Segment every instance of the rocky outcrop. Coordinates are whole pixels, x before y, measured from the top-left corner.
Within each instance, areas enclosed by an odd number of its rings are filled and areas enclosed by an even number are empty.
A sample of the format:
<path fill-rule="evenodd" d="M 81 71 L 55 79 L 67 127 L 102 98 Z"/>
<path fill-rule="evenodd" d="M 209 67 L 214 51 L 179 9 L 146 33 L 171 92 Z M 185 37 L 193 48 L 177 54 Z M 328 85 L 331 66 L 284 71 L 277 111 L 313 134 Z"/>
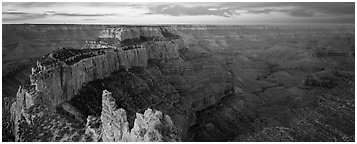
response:
<path fill-rule="evenodd" d="M 102 49 L 111 48 L 115 49 L 117 47 L 109 45 L 106 43 L 105 42 L 96 40 L 97 41 L 85 41 L 85 43 L 82 47 L 82 49 Z"/>
<path fill-rule="evenodd" d="M 172 131 L 173 124 L 170 117 L 167 115 L 163 114 L 159 111 L 154 111 L 150 109 L 145 110 L 144 114 L 137 113 L 136 118 L 134 122 L 134 127 L 130 130 L 129 126 L 129 122 L 127 120 L 126 111 L 121 108 L 117 108 L 115 101 L 111 93 L 105 90 L 102 97 L 102 112 L 101 116 L 102 128 L 101 135 L 102 133 L 102 140 L 105 142 L 130 141 L 175 141 L 175 136 L 173 130 Z"/>
<path fill-rule="evenodd" d="M 99 117 L 89 116 L 87 118 L 86 129 L 85 133 L 87 141 L 92 141 L 96 142 L 101 141 L 101 122 Z"/>
<path fill-rule="evenodd" d="M 145 37 L 163 37 L 159 28 L 153 27 L 124 27 L 126 26 L 119 28 L 107 28 L 102 31 L 99 36 L 99 38 L 112 38 L 120 40 L 132 39 L 136 38 Z"/>
<path fill-rule="evenodd" d="M 18 134 L 19 132 L 19 126 L 21 119 L 25 118 L 27 120 L 29 115 L 25 113 L 25 111 L 35 105 L 35 102 L 41 103 L 41 99 L 40 97 L 41 93 L 37 93 L 33 88 L 24 87 L 20 86 L 16 95 L 16 98 L 14 103 L 12 103 L 10 110 L 11 115 L 11 119 L 14 125 L 14 132 L 15 140 L 18 141 L 21 139 Z"/>

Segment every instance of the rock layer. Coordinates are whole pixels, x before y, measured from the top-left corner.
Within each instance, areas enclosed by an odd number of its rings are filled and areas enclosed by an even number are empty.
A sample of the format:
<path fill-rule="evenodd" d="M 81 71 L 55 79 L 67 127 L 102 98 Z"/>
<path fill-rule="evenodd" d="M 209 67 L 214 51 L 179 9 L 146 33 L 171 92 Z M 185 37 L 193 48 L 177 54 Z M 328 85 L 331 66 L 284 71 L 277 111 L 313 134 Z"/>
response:
<path fill-rule="evenodd" d="M 160 29 L 155 27 L 138 27 L 134 28 L 130 27 L 122 27 L 120 28 L 107 28 L 102 31 L 99 36 L 99 38 L 114 38 L 120 40 L 132 39 L 136 38 L 145 37 L 162 37 L 162 35 Z"/>

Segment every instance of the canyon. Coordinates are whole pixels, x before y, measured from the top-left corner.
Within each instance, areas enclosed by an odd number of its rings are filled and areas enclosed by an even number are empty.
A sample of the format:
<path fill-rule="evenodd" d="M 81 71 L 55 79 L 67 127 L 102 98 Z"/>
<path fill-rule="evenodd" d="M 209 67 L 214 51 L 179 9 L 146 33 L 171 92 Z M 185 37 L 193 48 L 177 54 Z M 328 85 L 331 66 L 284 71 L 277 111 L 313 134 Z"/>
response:
<path fill-rule="evenodd" d="M 3 39 L 3 122 L 3 140 L 10 141 L 354 141 L 354 102 L 354 27 L 340 26 L 313 27 L 309 26 L 259 26 L 229 25 L 225 26 L 207 25 L 162 25 L 152 26 L 78 25 L 4 25 L 3 35 L 9 33 L 10 37 Z M 29 52 L 25 58 L 20 56 Z"/>

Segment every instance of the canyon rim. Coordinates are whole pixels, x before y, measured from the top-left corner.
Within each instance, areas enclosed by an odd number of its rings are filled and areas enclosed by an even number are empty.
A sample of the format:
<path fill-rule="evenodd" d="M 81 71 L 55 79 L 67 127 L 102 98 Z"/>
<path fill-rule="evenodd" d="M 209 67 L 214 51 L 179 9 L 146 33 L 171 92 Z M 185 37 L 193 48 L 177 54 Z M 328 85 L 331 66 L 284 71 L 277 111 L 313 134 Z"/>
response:
<path fill-rule="evenodd" d="M 355 142 L 355 45 L 354 2 L 323 3 L 159 3 L 110 3 L 106 2 L 64 3 L 17 3 L 3 2 L 2 48 L 2 141 L 21 142 L 188 142 Z"/>

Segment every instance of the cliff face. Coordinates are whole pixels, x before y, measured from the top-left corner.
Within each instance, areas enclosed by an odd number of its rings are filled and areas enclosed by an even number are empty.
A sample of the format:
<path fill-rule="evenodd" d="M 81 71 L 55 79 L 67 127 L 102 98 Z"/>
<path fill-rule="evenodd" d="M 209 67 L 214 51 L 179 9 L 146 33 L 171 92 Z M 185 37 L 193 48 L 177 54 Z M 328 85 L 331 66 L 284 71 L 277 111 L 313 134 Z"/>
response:
<path fill-rule="evenodd" d="M 172 130 L 173 124 L 170 117 L 167 115 L 163 114 L 159 111 L 154 111 L 150 109 L 145 110 L 144 114 L 137 113 L 136 118 L 134 122 L 134 127 L 130 130 L 128 121 L 127 120 L 127 115 L 125 110 L 121 108 L 117 108 L 115 101 L 111 93 L 105 90 L 102 97 L 102 108 L 101 121 L 102 127 L 101 133 L 103 142 L 134 141 L 143 141 L 141 142 L 150 141 L 175 141 L 175 136 Z"/>
<path fill-rule="evenodd" d="M 179 56 L 178 50 L 181 48 L 182 48 L 183 43 L 179 43 L 182 41 L 170 42 L 171 43 L 163 42 L 159 42 L 161 41 L 150 44 L 144 45 L 144 49 L 145 48 L 148 55 L 148 59 L 163 59 L 174 58 L 178 58 Z"/>
<path fill-rule="evenodd" d="M 40 91 L 46 96 L 50 96 L 47 103 L 52 106 L 57 105 L 63 101 L 71 99 L 85 83 L 98 79 L 101 79 L 109 75 L 113 72 L 122 69 L 126 70 L 133 67 L 147 67 L 147 61 L 151 59 L 161 59 L 178 58 L 179 54 L 178 51 L 182 45 L 172 42 L 161 41 L 163 42 L 159 42 L 150 44 L 146 44 L 140 48 L 121 51 L 114 49 L 106 49 L 103 54 L 83 59 L 71 65 L 62 62 L 58 62 L 53 66 L 45 66 L 44 62 L 40 63 L 37 68 L 33 72 L 31 76 L 31 85 L 35 85 L 35 90 Z"/>

